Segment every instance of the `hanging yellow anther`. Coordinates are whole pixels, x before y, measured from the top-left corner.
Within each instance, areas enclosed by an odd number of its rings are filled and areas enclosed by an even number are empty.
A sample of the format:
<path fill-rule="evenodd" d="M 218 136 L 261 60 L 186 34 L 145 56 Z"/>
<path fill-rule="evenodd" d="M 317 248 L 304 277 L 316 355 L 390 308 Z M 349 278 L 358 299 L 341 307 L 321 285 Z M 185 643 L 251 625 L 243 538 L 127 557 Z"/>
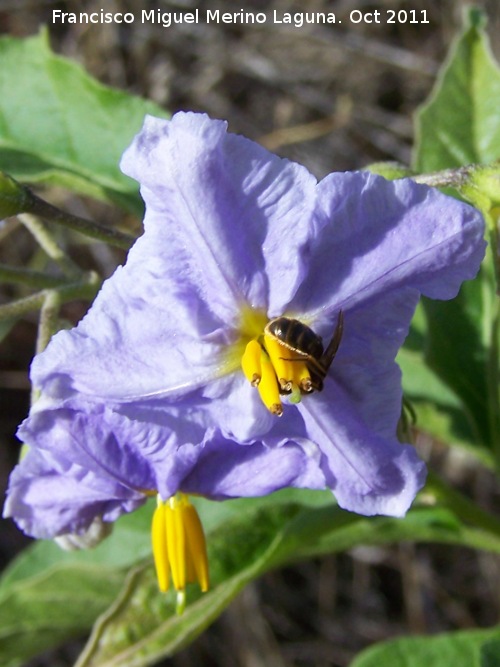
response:
<path fill-rule="evenodd" d="M 184 610 L 186 597 L 185 592 L 186 584 L 198 581 L 202 591 L 207 592 L 209 585 L 208 562 L 205 539 L 202 526 L 196 510 L 185 494 L 180 493 L 165 502 L 158 496 L 156 509 L 153 517 L 152 528 L 152 543 L 155 566 L 160 590 L 164 592 L 168 589 L 170 575 L 177 593 L 177 601 L 176 610 L 179 615 Z"/>
<path fill-rule="evenodd" d="M 184 590 L 186 586 L 186 543 L 181 506 L 179 501 L 175 495 L 174 497 L 170 498 L 166 507 L 167 546 L 171 575 L 174 587 L 177 591 Z"/>
<path fill-rule="evenodd" d="M 207 592 L 209 588 L 209 579 L 208 560 L 206 554 L 206 545 L 202 525 L 197 512 L 193 505 L 186 502 L 182 509 L 184 516 L 184 525 L 186 536 L 187 560 L 187 576 L 189 582 L 198 581 L 200 588 L 202 592 Z"/>
<path fill-rule="evenodd" d="M 168 590 L 169 582 L 169 575 L 170 571 L 167 547 L 166 524 L 166 508 L 159 495 L 157 498 L 157 506 L 153 516 L 152 529 L 152 548 L 159 587 L 160 591 L 165 592 Z"/>

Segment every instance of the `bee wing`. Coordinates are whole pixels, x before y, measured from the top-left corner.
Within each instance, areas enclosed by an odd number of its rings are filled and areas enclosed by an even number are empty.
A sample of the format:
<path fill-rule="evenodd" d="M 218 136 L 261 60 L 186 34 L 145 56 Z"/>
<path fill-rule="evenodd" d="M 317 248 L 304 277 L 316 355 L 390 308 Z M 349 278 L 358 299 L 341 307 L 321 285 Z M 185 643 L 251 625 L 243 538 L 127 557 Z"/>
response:
<path fill-rule="evenodd" d="M 321 358 L 320 361 L 321 366 L 327 371 L 332 363 L 337 352 L 343 335 L 344 319 L 343 311 L 341 309 L 338 315 L 337 324 L 332 338 Z"/>

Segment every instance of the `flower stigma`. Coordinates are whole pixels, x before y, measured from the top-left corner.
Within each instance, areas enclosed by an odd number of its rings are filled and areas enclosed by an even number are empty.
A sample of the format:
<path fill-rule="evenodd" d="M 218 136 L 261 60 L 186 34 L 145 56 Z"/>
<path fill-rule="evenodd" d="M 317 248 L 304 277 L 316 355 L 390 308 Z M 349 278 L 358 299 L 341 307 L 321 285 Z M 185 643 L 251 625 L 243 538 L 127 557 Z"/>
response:
<path fill-rule="evenodd" d="M 190 503 L 187 494 L 178 493 L 165 502 L 157 495 L 157 506 L 153 515 L 152 528 L 152 547 L 158 583 L 160 591 L 164 592 L 168 591 L 170 578 L 177 592 L 176 611 L 178 615 L 182 614 L 185 608 L 186 600 L 186 584 L 198 582 L 202 592 L 206 592 L 209 587 L 208 561 L 205 538 L 201 522 L 194 506 Z"/>

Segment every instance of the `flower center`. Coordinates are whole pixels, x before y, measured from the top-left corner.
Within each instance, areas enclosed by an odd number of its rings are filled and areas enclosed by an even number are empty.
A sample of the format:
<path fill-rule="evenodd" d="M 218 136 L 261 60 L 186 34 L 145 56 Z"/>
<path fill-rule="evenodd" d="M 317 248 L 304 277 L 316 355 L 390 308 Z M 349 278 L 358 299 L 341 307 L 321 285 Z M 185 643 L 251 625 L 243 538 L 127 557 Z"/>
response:
<path fill-rule="evenodd" d="M 186 583 L 198 582 L 203 593 L 209 589 L 208 561 L 204 533 L 197 511 L 189 501 L 187 495 L 179 493 L 165 502 L 157 495 L 157 506 L 153 516 L 152 527 L 152 547 L 159 588 L 163 592 L 168 591 L 170 576 L 177 593 L 176 611 L 179 615 L 184 611 L 186 599 L 185 591 Z"/>
<path fill-rule="evenodd" d="M 343 312 L 339 311 L 337 323 L 332 339 L 324 351 L 321 337 L 300 320 L 284 317 L 278 317 L 266 323 L 264 327 L 255 333 L 255 326 L 249 328 L 252 332 L 253 336 L 246 346 L 241 359 L 241 366 L 244 374 L 251 384 L 258 389 L 262 401 L 273 414 L 281 416 L 283 412 L 281 396 L 287 396 L 289 403 L 300 403 L 302 395 L 322 390 L 325 377 L 338 349 L 343 332 Z"/>

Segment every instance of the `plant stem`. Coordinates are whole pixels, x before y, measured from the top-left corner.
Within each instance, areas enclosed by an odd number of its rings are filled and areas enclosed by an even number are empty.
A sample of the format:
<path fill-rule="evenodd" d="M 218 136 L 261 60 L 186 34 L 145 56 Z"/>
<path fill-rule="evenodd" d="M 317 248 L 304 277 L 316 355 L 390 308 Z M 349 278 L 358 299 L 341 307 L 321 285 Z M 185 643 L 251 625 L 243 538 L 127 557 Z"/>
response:
<path fill-rule="evenodd" d="M 78 282 L 68 283 L 56 289 L 48 290 L 42 290 L 34 294 L 7 304 L 0 306 L 0 320 L 13 317 L 18 317 L 32 311 L 36 311 L 43 307 L 47 298 L 47 294 L 52 291 L 57 291 L 58 296 L 62 303 L 76 299 L 92 300 L 100 286 L 100 278 L 94 271 L 83 275 Z"/>
<path fill-rule="evenodd" d="M 61 225 L 74 230 L 92 238 L 123 249 L 128 250 L 136 239 L 132 236 L 115 229 L 103 226 L 93 221 L 76 216 L 59 209 L 40 198 L 30 191 L 26 211 L 47 220 Z"/>
<path fill-rule="evenodd" d="M 491 334 L 488 355 L 488 362 L 486 370 L 486 378 L 488 390 L 488 402 L 490 426 L 490 431 L 496 458 L 497 472 L 500 475 L 500 369 L 500 304 L 498 298 L 494 298 L 492 305 L 491 321 Z"/>
<path fill-rule="evenodd" d="M 0 263 L 0 282 L 7 283 L 21 284 L 29 287 L 46 288 L 60 287 L 68 283 L 64 277 L 53 276 L 46 273 L 21 268 L 13 267 Z"/>
<path fill-rule="evenodd" d="M 41 353 L 47 346 L 52 336 L 57 329 L 57 323 L 62 302 L 60 292 L 55 289 L 45 290 L 45 298 L 40 313 L 39 325 L 36 346 L 36 354 Z"/>
<path fill-rule="evenodd" d="M 47 346 L 52 336 L 57 328 L 57 323 L 62 302 L 60 294 L 56 289 L 49 289 L 44 292 L 45 297 L 40 312 L 38 331 L 36 345 L 36 354 L 41 353 Z M 39 397 L 40 393 L 39 389 L 32 383 L 31 394 L 31 405 L 33 406 L 36 401 Z"/>
<path fill-rule="evenodd" d="M 69 277 L 78 280 L 82 273 L 81 269 L 69 258 L 59 246 L 45 224 L 29 213 L 18 214 L 18 218 L 22 223 L 31 233 L 47 255 L 57 263 L 65 274 Z"/>
<path fill-rule="evenodd" d="M 473 166 L 465 166 L 455 169 L 448 169 L 428 174 L 420 174 L 412 176 L 411 177 L 415 182 L 427 185 L 431 187 L 450 187 L 459 188 L 468 183 Z"/>

